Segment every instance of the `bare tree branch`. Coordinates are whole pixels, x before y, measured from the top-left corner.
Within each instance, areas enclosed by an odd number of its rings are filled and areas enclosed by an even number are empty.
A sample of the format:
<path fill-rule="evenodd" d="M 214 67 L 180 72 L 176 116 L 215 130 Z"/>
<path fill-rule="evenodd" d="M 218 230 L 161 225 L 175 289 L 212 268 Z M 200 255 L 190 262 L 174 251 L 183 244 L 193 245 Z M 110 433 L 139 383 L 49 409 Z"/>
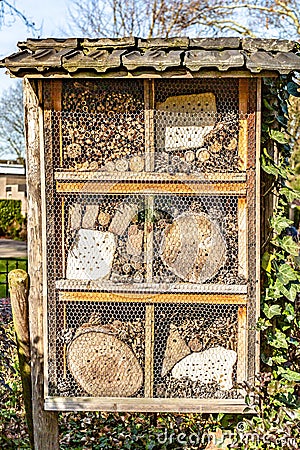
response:
<path fill-rule="evenodd" d="M 42 28 L 37 28 L 35 23 L 30 19 L 19 9 L 15 7 L 14 3 L 6 0 L 0 0 L 0 29 L 6 26 L 9 26 L 17 19 L 21 20 L 27 28 L 29 30 L 35 35 L 40 34 Z M 9 23 L 8 18 L 11 18 Z"/>
<path fill-rule="evenodd" d="M 0 155 L 13 156 L 24 158 L 25 152 L 24 131 L 22 83 L 18 81 L 15 86 L 11 87 L 5 91 L 0 99 Z"/>
<path fill-rule="evenodd" d="M 244 36 L 297 38 L 300 34 L 300 19 L 299 6 L 300 0 L 276 0 L 272 2 L 268 0 L 249 0 L 245 2 L 236 0 L 232 3 L 226 0 L 91 0 L 74 0 L 69 10 L 70 23 L 72 32 L 80 32 L 85 35 L 93 37 L 130 36 L 134 35 L 144 37 L 167 37 L 174 35 L 188 34 L 191 36 L 240 35 Z"/>

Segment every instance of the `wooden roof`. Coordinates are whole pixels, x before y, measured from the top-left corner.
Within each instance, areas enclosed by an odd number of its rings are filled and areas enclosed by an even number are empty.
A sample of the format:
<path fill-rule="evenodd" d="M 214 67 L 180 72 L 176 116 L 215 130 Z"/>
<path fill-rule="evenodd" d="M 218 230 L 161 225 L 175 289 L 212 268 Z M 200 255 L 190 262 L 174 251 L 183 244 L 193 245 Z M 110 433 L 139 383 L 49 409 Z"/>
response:
<path fill-rule="evenodd" d="M 50 39 L 31 39 L 18 43 L 19 51 L 3 59 L 0 63 L 1 67 L 7 67 L 11 75 L 19 77 L 28 76 L 79 76 L 86 74 L 93 76 L 142 76 L 146 73 L 155 76 L 168 76 L 168 73 L 176 71 L 180 75 L 212 70 L 221 72 L 244 71 L 256 74 L 272 71 L 283 75 L 295 70 L 300 70 L 300 58 L 299 45 L 293 41 L 283 40 L 227 38 L 197 38 L 189 39 L 188 37 L 143 39 L 132 37 L 126 38 L 111 38 L 92 39 L 86 38 Z"/>

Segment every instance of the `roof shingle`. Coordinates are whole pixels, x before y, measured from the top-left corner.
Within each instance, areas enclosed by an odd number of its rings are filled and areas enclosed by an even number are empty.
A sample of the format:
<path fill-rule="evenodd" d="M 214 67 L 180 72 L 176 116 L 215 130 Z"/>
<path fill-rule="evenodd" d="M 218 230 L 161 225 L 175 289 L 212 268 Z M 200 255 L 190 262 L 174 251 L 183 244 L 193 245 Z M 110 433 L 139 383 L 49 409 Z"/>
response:
<path fill-rule="evenodd" d="M 142 72 L 153 72 L 161 73 L 167 70 L 186 72 L 197 72 L 211 69 L 221 71 L 228 71 L 241 70 L 256 74 L 266 71 L 271 71 L 284 74 L 300 70 L 300 60 L 299 45 L 293 41 L 283 40 L 227 38 L 192 38 L 184 37 L 143 39 L 132 37 L 123 38 L 107 38 L 95 39 L 85 38 L 55 39 L 29 39 L 18 44 L 20 51 L 9 56 L 0 61 L 0 66 L 7 67 L 11 75 L 20 77 L 28 75 L 54 75 L 69 76 L 74 74 L 78 76 L 81 72 L 97 74 L 116 72 L 133 76 L 138 75 Z"/>

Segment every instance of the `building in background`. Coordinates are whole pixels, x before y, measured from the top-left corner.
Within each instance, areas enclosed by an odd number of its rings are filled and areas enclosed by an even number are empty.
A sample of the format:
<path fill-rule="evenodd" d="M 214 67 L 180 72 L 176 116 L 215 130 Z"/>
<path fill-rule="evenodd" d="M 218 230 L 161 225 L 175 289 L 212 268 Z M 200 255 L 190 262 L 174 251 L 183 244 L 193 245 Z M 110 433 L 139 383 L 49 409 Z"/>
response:
<path fill-rule="evenodd" d="M 25 167 L 17 161 L 12 161 L 0 160 L 0 199 L 6 199 L 21 200 L 22 206 L 21 211 L 24 217 L 27 213 L 27 206 L 26 183 L 26 178 Z"/>

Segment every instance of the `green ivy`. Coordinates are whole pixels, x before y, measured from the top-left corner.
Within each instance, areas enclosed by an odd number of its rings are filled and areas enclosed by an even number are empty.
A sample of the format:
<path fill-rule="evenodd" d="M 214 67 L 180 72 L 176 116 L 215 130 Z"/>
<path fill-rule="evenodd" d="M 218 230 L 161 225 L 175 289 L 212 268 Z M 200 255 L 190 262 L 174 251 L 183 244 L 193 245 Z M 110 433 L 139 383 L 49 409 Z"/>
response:
<path fill-rule="evenodd" d="M 256 415 L 251 419 L 242 419 L 246 430 L 261 437 L 258 442 L 245 442 L 238 437 L 238 447 L 231 448 L 249 449 L 254 448 L 277 449 L 300 448 L 300 409 L 299 394 L 300 372 L 300 331 L 299 308 L 297 304 L 297 296 L 300 292 L 300 274 L 297 259 L 299 255 L 299 245 L 284 232 L 293 222 L 287 218 L 288 205 L 295 199 L 300 199 L 300 192 L 294 190 L 287 184 L 293 173 L 289 163 L 289 157 L 291 153 L 288 123 L 289 96 L 293 95 L 300 98 L 299 87 L 291 74 L 274 79 L 264 79 L 263 105 L 262 148 L 261 167 L 272 179 L 272 193 L 277 199 L 277 206 L 270 220 L 272 235 L 262 259 L 263 281 L 263 293 L 261 301 L 261 316 L 257 325 L 261 333 L 261 356 L 264 373 L 259 375 L 254 385 L 246 384 L 248 405 L 255 409 Z M 276 162 L 269 150 L 276 146 Z M 266 442 L 266 436 L 272 436 L 273 441 Z"/>

